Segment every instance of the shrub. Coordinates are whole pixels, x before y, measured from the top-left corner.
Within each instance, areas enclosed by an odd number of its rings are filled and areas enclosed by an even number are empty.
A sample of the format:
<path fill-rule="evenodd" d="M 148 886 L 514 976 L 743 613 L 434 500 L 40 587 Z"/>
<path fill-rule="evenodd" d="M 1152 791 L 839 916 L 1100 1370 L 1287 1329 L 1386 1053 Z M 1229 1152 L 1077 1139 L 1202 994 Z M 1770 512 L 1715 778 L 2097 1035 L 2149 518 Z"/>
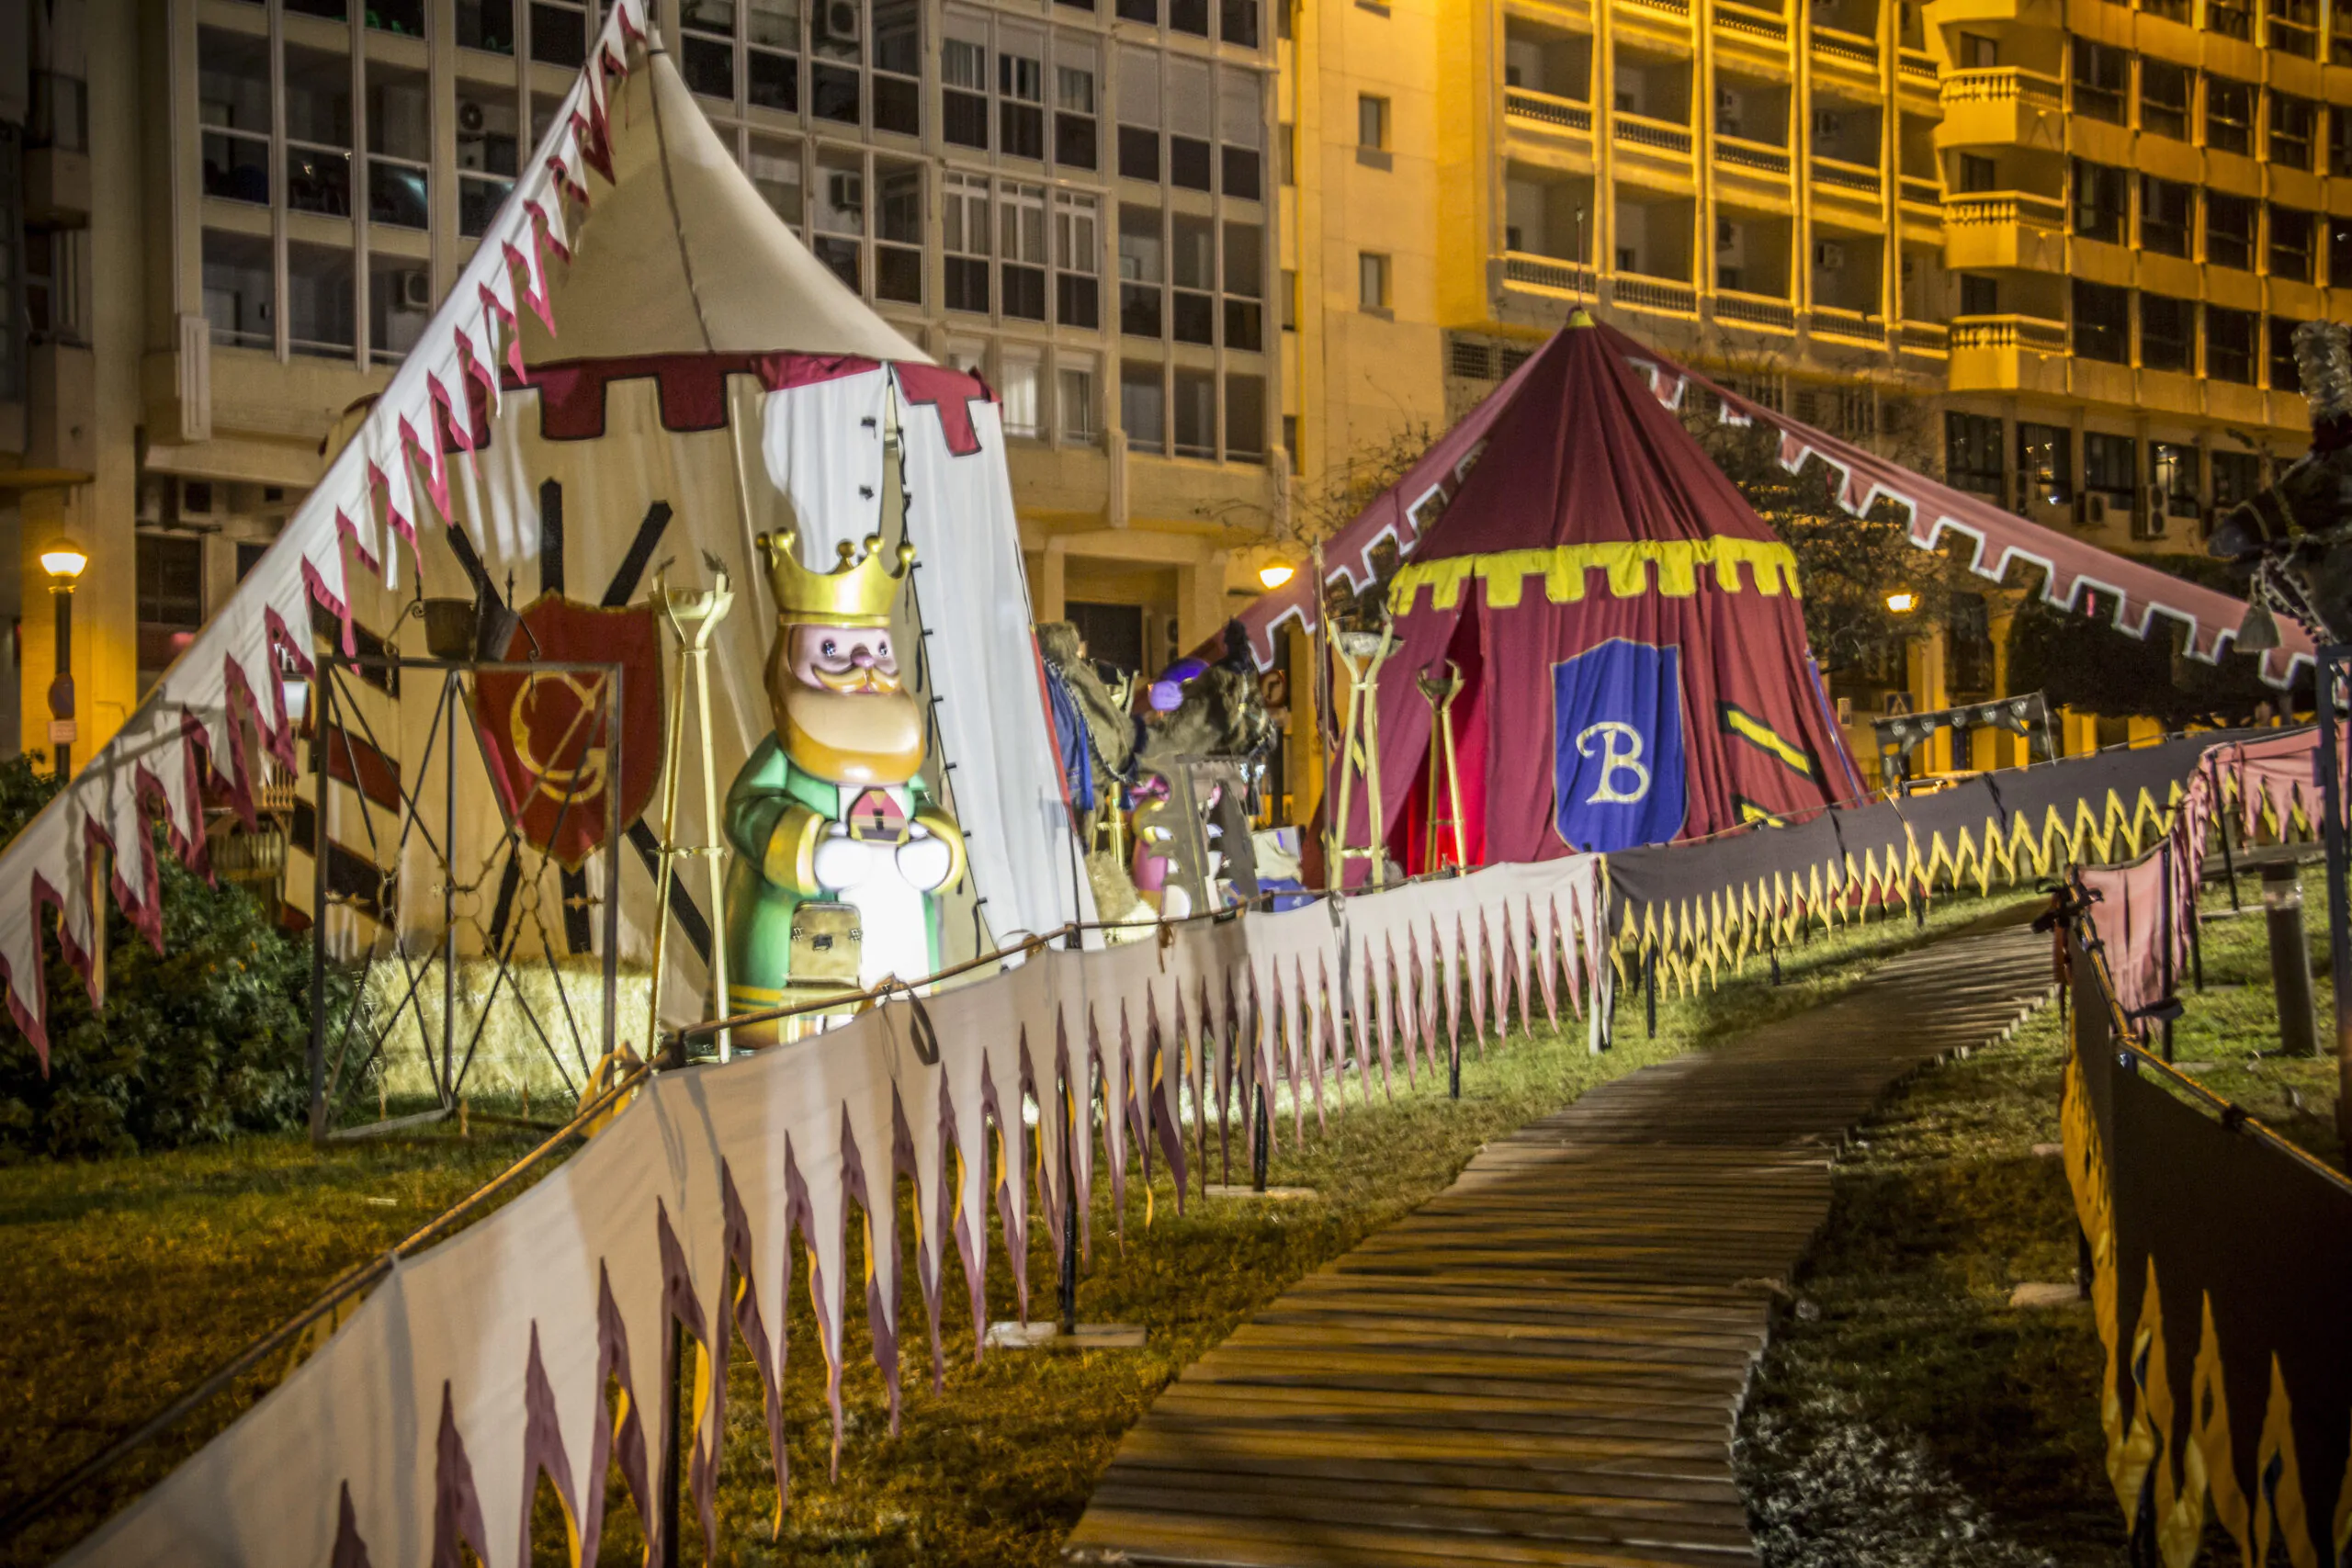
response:
<path fill-rule="evenodd" d="M 305 945 L 276 929 L 255 900 L 231 885 L 208 886 L 160 846 L 164 951 L 158 954 L 107 900 L 107 982 L 104 1011 L 94 1014 L 80 977 L 62 959 L 50 921 L 43 934 L 51 1055 L 45 1074 L 28 1039 L 0 1025 L 0 1158 L 106 1156 L 225 1139 L 242 1133 L 282 1130 L 302 1124 L 307 1102 L 308 956 Z M 18 758 L 0 763 L 0 842 L 14 836 L 57 790 L 56 780 Z"/>

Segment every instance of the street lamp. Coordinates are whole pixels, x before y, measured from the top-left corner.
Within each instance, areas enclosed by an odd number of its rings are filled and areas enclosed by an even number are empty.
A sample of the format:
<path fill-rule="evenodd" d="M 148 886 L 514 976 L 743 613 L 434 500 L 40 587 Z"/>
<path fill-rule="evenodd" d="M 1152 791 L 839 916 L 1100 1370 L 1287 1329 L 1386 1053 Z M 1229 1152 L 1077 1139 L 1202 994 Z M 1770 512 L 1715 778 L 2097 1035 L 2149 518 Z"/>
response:
<path fill-rule="evenodd" d="M 1909 614 L 1917 608 L 1917 597 L 1912 591 L 1905 590 L 1889 593 L 1885 600 L 1886 608 L 1892 613 L 1899 615 Z"/>
<path fill-rule="evenodd" d="M 1294 566 L 1281 561 L 1272 561 L 1260 568 L 1257 575 L 1263 588 L 1270 591 L 1283 587 L 1295 577 L 1296 570 Z"/>
<path fill-rule="evenodd" d="M 56 773 L 62 778 L 70 775 L 72 747 L 76 738 L 74 686 L 71 671 L 73 591 L 89 558 L 70 536 L 62 536 L 40 554 L 40 561 L 51 579 L 55 630 L 55 674 L 47 694 L 51 716 L 50 730 Z"/>

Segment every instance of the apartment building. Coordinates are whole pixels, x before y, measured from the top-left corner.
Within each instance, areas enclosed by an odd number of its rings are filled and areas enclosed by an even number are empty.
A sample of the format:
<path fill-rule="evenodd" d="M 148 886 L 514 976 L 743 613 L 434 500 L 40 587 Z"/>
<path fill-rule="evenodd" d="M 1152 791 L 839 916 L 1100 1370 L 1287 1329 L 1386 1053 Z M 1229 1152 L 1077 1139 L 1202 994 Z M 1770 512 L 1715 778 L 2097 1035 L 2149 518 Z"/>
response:
<path fill-rule="evenodd" d="M 48 745 L 51 617 L 36 556 L 68 530 L 103 564 L 76 592 L 74 648 L 83 749 L 103 740 L 187 634 L 219 605 L 318 475 L 328 433 L 413 344 L 570 84 L 600 20 L 590 0 L 17 0 L 0 5 L 0 31 L 31 44 L 23 92 L 0 87 L 8 146 L 7 318 L 27 329 L 0 337 L 0 523 L 15 522 L 0 611 L 18 620 L 22 745 Z M 980 370 L 1001 396 L 1038 615 L 1079 616 L 1107 655 L 1154 665 L 1215 630 L 1265 555 L 1261 536 L 1284 502 L 1272 334 L 1272 41 L 1255 0 L 1034 0 L 1019 7 L 924 0 L 666 0 L 656 18 L 682 74 L 773 209 L 884 316 L 938 357 Z"/>

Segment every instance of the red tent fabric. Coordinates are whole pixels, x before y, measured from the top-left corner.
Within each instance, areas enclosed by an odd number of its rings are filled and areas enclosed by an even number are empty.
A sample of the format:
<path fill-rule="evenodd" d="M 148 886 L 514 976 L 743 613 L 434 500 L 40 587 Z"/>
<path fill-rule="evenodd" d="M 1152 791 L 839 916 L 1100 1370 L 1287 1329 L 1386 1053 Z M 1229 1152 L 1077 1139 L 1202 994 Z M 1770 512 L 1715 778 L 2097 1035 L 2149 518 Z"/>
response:
<path fill-rule="evenodd" d="M 1709 835 L 1756 818 L 1807 812 L 1853 795 L 1855 775 L 1808 655 L 1792 557 L 1600 330 L 1579 319 L 1544 348 L 1488 430 L 1486 451 L 1396 578 L 1390 597 L 1398 643 L 1378 688 L 1384 841 L 1409 871 L 1453 859 L 1447 835 L 1431 833 L 1427 812 L 1433 713 L 1415 677 L 1453 660 L 1465 680 L 1453 714 L 1470 863 L 1526 861 Z M 1347 842 L 1365 843 L 1369 811 L 1358 787 Z"/>

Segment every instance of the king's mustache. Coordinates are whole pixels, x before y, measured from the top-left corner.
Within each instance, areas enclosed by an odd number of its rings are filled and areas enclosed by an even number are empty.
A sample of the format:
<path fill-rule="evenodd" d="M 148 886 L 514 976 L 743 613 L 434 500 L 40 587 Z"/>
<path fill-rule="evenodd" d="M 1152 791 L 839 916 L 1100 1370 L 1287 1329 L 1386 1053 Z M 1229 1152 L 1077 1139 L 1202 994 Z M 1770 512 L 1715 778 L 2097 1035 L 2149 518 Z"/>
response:
<path fill-rule="evenodd" d="M 831 692 L 846 694 L 897 694 L 901 689 L 900 682 L 895 674 L 874 666 L 852 666 L 837 671 L 811 666 L 810 672 L 819 685 Z"/>

